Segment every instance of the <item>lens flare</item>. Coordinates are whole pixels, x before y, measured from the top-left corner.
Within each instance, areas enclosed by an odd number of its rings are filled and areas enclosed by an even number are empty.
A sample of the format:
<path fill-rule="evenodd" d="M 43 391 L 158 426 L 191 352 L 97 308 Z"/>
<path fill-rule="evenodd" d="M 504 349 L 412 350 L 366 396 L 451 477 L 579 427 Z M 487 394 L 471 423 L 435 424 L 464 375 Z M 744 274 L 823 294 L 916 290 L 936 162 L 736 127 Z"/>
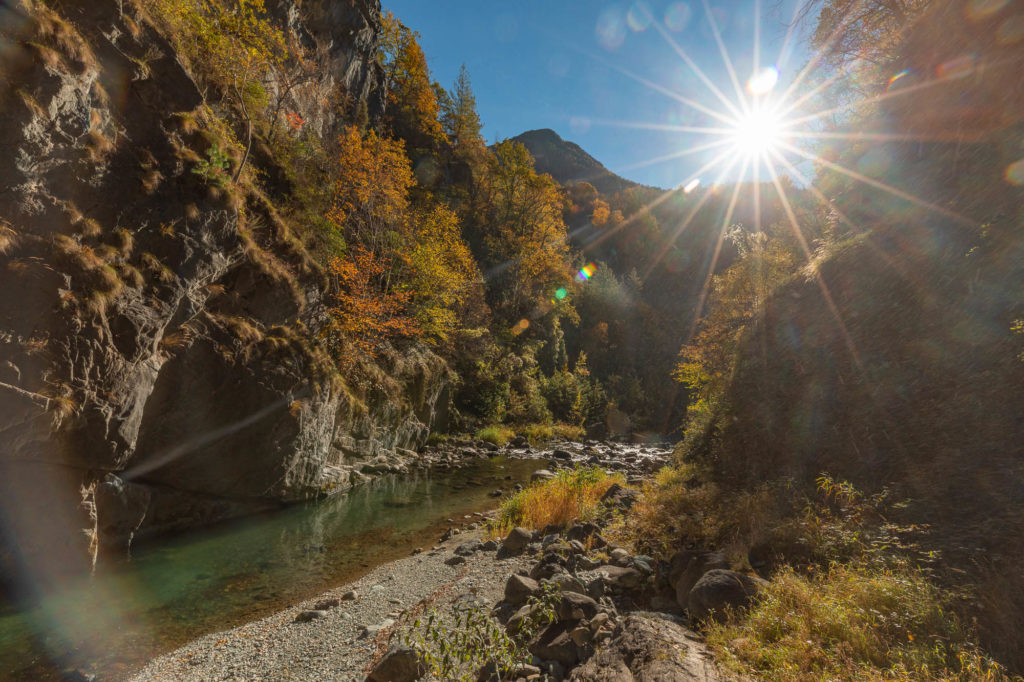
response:
<path fill-rule="evenodd" d="M 590 279 L 596 272 L 596 265 L 592 262 L 591 262 L 581 268 L 577 274 L 576 279 L 581 282 L 584 282 Z"/>
<path fill-rule="evenodd" d="M 765 67 L 757 73 L 750 77 L 747 83 L 748 91 L 755 95 L 762 95 L 771 91 L 775 86 L 779 79 L 779 71 L 774 67 Z"/>
<path fill-rule="evenodd" d="M 682 31 L 690 21 L 691 11 L 688 5 L 683 2 L 675 2 L 666 9 L 665 16 L 665 26 L 672 31 L 677 32 Z"/>
<path fill-rule="evenodd" d="M 683 187 L 683 192 L 688 194 L 695 190 L 699 186 L 700 182 L 699 178 L 695 178 L 688 183 Z"/>
<path fill-rule="evenodd" d="M 555 299 L 562 300 L 566 298 L 568 294 L 567 289 L 560 287 L 555 292 Z"/>
<path fill-rule="evenodd" d="M 1024 185 L 1024 159 L 1021 159 L 1007 167 L 1005 174 L 1006 181 L 1017 186 Z"/>
<path fill-rule="evenodd" d="M 630 29 L 638 33 L 645 31 L 650 26 L 652 13 L 646 3 L 641 1 L 631 6 L 627 13 L 626 21 Z"/>

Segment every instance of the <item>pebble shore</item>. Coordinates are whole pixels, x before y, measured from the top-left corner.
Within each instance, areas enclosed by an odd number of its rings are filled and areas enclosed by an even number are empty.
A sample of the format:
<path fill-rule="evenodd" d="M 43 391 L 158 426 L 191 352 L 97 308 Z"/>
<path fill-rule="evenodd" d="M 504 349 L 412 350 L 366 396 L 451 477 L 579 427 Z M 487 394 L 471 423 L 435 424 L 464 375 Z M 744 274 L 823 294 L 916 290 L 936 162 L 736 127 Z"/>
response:
<path fill-rule="evenodd" d="M 531 563 L 527 557 L 497 558 L 495 552 L 475 552 L 459 565 L 447 565 L 456 546 L 469 540 L 484 538 L 481 530 L 462 533 L 433 549 L 380 566 L 361 578 L 267 617 L 227 631 L 207 635 L 150 662 L 133 680 L 137 682 L 174 681 L 199 682 L 257 680 L 364 680 L 374 659 L 385 649 L 391 632 L 409 612 L 424 602 L 437 606 L 439 610 L 457 600 L 490 605 L 501 599 L 505 577 Z M 296 618 L 313 611 L 320 612 L 305 622 L 296 622 Z M 317 610 L 317 606 L 334 601 L 338 605 Z M 356 599 L 341 599 L 354 590 Z"/>

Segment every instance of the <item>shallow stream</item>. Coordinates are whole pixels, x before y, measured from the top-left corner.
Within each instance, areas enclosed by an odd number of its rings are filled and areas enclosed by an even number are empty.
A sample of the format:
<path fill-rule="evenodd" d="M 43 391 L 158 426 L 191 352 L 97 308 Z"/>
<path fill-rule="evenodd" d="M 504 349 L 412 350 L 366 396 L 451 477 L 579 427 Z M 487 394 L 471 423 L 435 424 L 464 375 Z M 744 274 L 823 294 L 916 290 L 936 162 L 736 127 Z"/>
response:
<path fill-rule="evenodd" d="M 97 680 L 124 679 L 153 657 L 203 634 L 233 627 L 352 580 L 376 566 L 409 553 L 414 547 L 435 545 L 449 518 L 456 519 L 497 505 L 488 493 L 528 480 L 531 473 L 545 465 L 544 461 L 495 458 L 475 460 L 459 470 L 384 477 L 335 498 L 285 509 L 158 541 L 135 550 L 132 561 L 77 581 L 24 611 L 7 605 L 0 610 L 0 680 L 58 680 L 62 670 L 80 670 L 97 675 Z"/>

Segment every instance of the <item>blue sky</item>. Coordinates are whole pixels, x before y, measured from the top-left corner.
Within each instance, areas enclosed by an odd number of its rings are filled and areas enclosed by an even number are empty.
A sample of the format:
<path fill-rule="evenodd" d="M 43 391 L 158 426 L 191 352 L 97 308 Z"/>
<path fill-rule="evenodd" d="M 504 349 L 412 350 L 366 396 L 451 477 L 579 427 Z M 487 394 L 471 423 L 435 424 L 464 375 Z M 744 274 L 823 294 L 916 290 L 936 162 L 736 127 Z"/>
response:
<path fill-rule="evenodd" d="M 732 102 L 737 98 L 701 0 L 620 2 L 535 0 L 497 3 L 485 0 L 383 0 L 383 5 L 419 34 L 435 80 L 450 88 L 463 62 L 470 72 L 487 141 L 514 136 L 529 129 L 550 128 L 578 144 L 613 171 L 644 184 L 672 188 L 687 179 L 714 155 L 711 150 L 647 166 L 636 165 L 708 142 L 714 138 L 696 134 L 621 126 L 613 123 L 702 126 L 722 124 L 695 109 L 637 80 L 641 79 L 719 112 L 725 108 L 665 39 L 670 37 Z M 781 92 L 807 62 L 805 36 L 798 26 L 780 58 L 797 0 L 760 0 L 741 0 L 734 2 L 710 2 L 711 11 L 742 86 L 754 71 L 755 17 L 760 16 L 760 66 L 775 65 L 781 74 L 775 92 Z"/>

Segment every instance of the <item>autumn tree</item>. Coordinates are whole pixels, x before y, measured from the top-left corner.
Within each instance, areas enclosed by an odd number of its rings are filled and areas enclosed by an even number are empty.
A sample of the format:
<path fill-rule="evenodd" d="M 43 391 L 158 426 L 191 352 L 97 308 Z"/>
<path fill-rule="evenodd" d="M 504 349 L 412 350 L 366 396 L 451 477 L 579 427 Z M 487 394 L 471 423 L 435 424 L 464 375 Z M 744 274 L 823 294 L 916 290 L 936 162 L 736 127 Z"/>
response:
<path fill-rule="evenodd" d="M 419 336 L 420 330 L 410 310 L 413 293 L 410 288 L 401 286 L 382 288 L 382 282 L 387 279 L 394 268 L 393 256 L 383 256 L 357 244 L 345 257 L 335 257 L 329 263 L 327 269 L 331 282 L 328 311 L 329 321 L 323 333 L 338 359 L 345 365 L 354 360 L 353 350 L 371 356 L 375 355 L 384 341 Z"/>
<path fill-rule="evenodd" d="M 419 326 L 427 338 L 436 342 L 445 342 L 459 326 L 459 314 L 469 298 L 477 294 L 477 287 L 480 279 L 476 264 L 468 247 L 462 238 L 457 216 L 444 205 L 436 205 L 416 213 L 414 235 L 410 253 L 411 276 Z"/>
<path fill-rule="evenodd" d="M 409 205 L 408 191 L 416 183 L 402 142 L 377 135 L 372 129 L 363 137 L 355 126 L 348 126 L 340 134 L 333 209 L 328 217 L 352 239 L 364 245 L 372 252 L 381 254 L 395 247 L 401 234 L 407 229 Z"/>
<path fill-rule="evenodd" d="M 555 287 L 569 281 L 569 270 L 566 228 L 562 218 L 563 200 L 556 183 L 549 176 L 537 174 L 533 167 L 532 157 L 522 144 L 506 140 L 497 145 L 488 172 L 485 204 L 487 213 L 484 242 L 493 277 L 489 284 L 491 296 L 507 319 L 517 319 L 529 313 L 533 307 L 550 296 Z"/>
<path fill-rule="evenodd" d="M 441 119 L 444 129 L 452 146 L 458 155 L 465 156 L 478 153 L 485 147 L 481 132 L 482 127 L 476 106 L 476 100 L 467 69 L 463 63 L 451 93 L 447 93 L 442 110 Z"/>
<path fill-rule="evenodd" d="M 419 35 L 405 26 L 390 12 L 385 12 L 382 24 L 380 59 L 384 68 L 387 88 L 386 122 L 397 137 L 406 141 L 412 150 L 435 149 L 443 138 L 437 97 L 431 82 L 429 67 L 418 41 Z"/>
<path fill-rule="evenodd" d="M 742 330 L 762 312 L 766 301 L 782 281 L 794 272 L 798 262 L 794 252 L 781 241 L 763 232 L 749 232 L 739 225 L 733 225 L 728 237 L 737 246 L 738 260 L 723 273 L 712 278 L 707 313 L 699 322 L 699 332 L 692 342 L 681 349 L 674 377 L 694 392 L 698 400 L 691 404 L 691 412 L 708 410 L 710 400 L 722 387 L 729 373 Z"/>

